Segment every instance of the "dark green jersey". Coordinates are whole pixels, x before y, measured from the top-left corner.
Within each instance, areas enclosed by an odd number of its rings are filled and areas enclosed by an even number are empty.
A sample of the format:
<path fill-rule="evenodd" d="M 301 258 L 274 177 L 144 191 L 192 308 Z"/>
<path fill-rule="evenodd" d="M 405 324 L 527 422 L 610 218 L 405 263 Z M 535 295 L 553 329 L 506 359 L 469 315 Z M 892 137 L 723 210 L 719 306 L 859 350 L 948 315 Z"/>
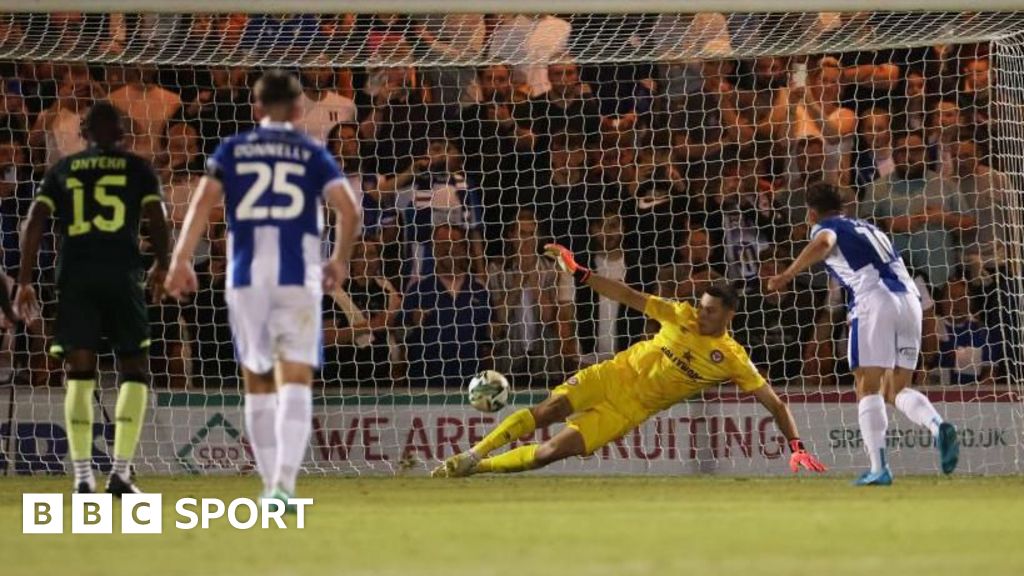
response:
<path fill-rule="evenodd" d="M 139 245 L 139 232 L 142 208 L 146 203 L 162 201 L 159 179 L 149 163 L 132 153 L 118 149 L 106 150 L 93 147 L 64 158 L 48 170 L 35 199 L 50 207 L 58 224 L 58 231 L 61 237 L 58 265 L 59 278 L 64 279 L 69 273 L 84 274 L 120 273 L 137 271 L 143 268 Z"/>

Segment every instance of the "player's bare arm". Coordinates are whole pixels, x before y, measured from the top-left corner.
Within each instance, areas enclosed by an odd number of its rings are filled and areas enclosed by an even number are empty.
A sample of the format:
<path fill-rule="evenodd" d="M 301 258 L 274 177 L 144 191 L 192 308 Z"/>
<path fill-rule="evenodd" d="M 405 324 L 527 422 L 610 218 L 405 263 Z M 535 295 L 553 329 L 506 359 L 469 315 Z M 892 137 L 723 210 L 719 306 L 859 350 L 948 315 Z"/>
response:
<path fill-rule="evenodd" d="M 323 286 L 324 292 L 330 292 L 343 283 L 347 274 L 349 261 L 356 236 L 361 224 L 361 211 L 347 182 L 343 180 L 339 180 L 328 186 L 325 192 L 328 202 L 335 214 L 335 247 L 331 257 L 324 265 Z"/>
<path fill-rule="evenodd" d="M 556 265 L 561 272 L 573 275 L 577 282 L 586 284 L 599 294 L 641 312 L 645 310 L 649 295 L 643 293 L 633 289 L 624 283 L 593 274 L 591 270 L 576 263 L 572 252 L 566 248 L 557 244 L 547 244 L 545 248 L 545 255 L 554 261 Z"/>
<path fill-rule="evenodd" d="M 778 428 L 784 435 L 791 450 L 790 467 L 793 472 L 797 472 L 802 467 L 813 472 L 826 472 L 826 467 L 816 458 L 807 452 L 800 438 L 796 424 L 788 405 L 780 399 L 771 386 L 765 385 L 751 392 L 759 402 L 772 416 Z"/>
<path fill-rule="evenodd" d="M 165 291 L 173 298 L 180 299 L 198 289 L 198 283 L 192 263 L 192 258 L 197 245 L 208 224 L 212 211 L 223 200 L 223 189 L 219 180 L 210 176 L 204 176 L 200 181 L 189 207 L 180 237 L 175 247 L 164 286 Z"/>
<path fill-rule="evenodd" d="M 824 261 L 835 245 L 836 239 L 835 234 L 822 233 L 813 238 L 810 242 L 788 268 L 780 274 L 773 277 L 768 281 L 767 288 L 771 291 L 781 290 L 793 280 L 796 275 L 806 270 L 817 263 Z"/>
<path fill-rule="evenodd" d="M 20 251 L 21 255 L 19 267 L 17 294 L 15 300 L 15 309 L 20 316 L 27 320 L 35 317 L 38 312 L 38 302 L 32 282 L 38 255 L 40 242 L 52 213 L 50 206 L 37 200 L 31 206 L 28 217 L 23 227 L 20 242 Z"/>

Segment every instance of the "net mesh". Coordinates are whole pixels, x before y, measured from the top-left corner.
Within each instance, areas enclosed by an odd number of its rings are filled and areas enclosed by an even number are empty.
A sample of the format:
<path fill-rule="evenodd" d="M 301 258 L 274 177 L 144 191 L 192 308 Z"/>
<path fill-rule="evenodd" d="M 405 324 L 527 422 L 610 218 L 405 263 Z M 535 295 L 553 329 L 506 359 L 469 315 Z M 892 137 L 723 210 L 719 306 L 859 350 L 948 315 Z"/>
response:
<path fill-rule="evenodd" d="M 890 231 L 924 294 L 923 355 L 916 381 L 961 430 L 966 472 L 1018 473 L 1024 453 L 1024 411 L 1020 398 L 1021 334 L 1024 95 L 1021 13 L 958 13 L 542 15 L 0 14 L 0 211 L 4 269 L 13 277 L 18 265 L 18 226 L 47 167 L 85 146 L 77 129 L 83 112 L 97 99 L 109 99 L 130 118 L 126 146 L 154 163 L 162 178 L 168 215 L 179 230 L 206 158 L 223 138 L 254 126 L 249 88 L 264 67 L 294 66 L 304 85 L 302 128 L 328 145 L 362 199 L 365 220 L 346 292 L 324 299 L 324 365 L 319 382 L 307 471 L 358 473 L 419 471 L 477 440 L 503 415 L 480 414 L 464 403 L 468 378 L 485 367 L 508 375 L 517 407 L 536 402 L 582 367 L 601 362 L 653 333 L 657 324 L 559 276 L 538 254 L 548 240 L 565 244 L 597 272 L 665 297 L 691 301 L 714 280 L 730 281 L 743 295 L 732 333 L 792 407 L 805 441 L 835 469 L 848 472 L 864 464 L 847 351 L 846 299 L 818 269 L 778 296 L 762 288 L 807 242 L 803 192 L 816 181 L 838 185 L 857 213 Z M 202 288 L 192 301 L 151 306 L 154 401 L 136 465 L 144 472 L 238 472 L 252 469 L 242 424 L 241 389 L 224 299 L 226 235 L 222 217 L 210 229 L 195 260 Z M 670 409 L 583 461 L 559 465 L 554 471 L 771 474 L 783 472 L 784 440 L 761 408 L 726 386 Z M 66 453 L 60 365 L 44 354 L 53 332 L 55 240 L 48 238 L 37 280 L 44 303 L 42 318 L 4 333 L 0 373 L 10 379 L 0 431 L 0 464 L 9 474 L 64 470 Z M 896 470 L 931 473 L 938 468 L 928 432 L 895 415 L 889 438 Z M 436 284 L 437 228 L 454 227 L 470 286 L 453 297 Z M 97 467 L 108 468 L 115 392 L 112 361 L 105 357 L 94 448 Z"/>

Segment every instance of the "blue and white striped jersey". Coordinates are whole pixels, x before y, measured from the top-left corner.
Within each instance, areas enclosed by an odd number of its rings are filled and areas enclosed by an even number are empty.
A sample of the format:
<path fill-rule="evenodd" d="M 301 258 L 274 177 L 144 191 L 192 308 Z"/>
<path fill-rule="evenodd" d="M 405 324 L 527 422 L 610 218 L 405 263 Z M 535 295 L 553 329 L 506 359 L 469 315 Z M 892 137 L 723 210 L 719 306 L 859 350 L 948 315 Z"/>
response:
<path fill-rule="evenodd" d="M 825 260 L 825 264 L 831 275 L 846 289 L 851 310 L 858 298 L 876 290 L 883 289 L 895 294 L 908 293 L 920 297 L 917 287 L 900 256 L 896 253 L 888 236 L 867 221 L 840 216 L 823 219 L 812 228 L 811 237 L 815 238 L 820 234 L 832 234 L 836 240 L 834 247 Z"/>
<path fill-rule="evenodd" d="M 228 287 L 304 286 L 320 290 L 322 271 L 321 239 L 323 227 L 323 194 L 327 187 L 336 181 L 347 187 L 339 166 L 323 146 L 286 123 L 265 122 L 254 130 L 236 135 L 222 142 L 207 163 L 207 173 L 221 182 L 224 192 L 228 233 Z"/>

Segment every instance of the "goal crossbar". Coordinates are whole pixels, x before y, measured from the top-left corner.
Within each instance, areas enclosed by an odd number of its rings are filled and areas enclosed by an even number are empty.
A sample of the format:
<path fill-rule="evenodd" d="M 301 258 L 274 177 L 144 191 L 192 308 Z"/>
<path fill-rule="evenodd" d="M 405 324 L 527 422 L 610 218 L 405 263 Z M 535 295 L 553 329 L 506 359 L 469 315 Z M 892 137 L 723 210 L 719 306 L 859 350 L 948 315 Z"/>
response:
<path fill-rule="evenodd" d="M 551 13 L 556 7 L 559 12 L 582 12 L 615 14 L 642 13 L 756 12 L 769 13 L 831 11 L 836 12 L 896 11 L 903 12 L 938 11 L 962 11 L 966 4 L 961 0 L 902 0 L 897 3 L 885 0 L 777 0 L 767 3 L 750 0 L 707 0 L 700 2 L 673 0 L 562 0 L 555 5 L 545 0 L 520 0 L 512 4 L 504 0 L 439 0 L 428 2 L 417 0 L 350 0 L 343 2 L 332 0 L 290 0 L 287 4 L 288 12 L 331 13 L 411 13 L 415 14 L 470 13 L 508 13 L 512 7 L 515 13 L 532 14 Z M 65 0 L 2 0 L 0 4 L 0 12 L 45 12 L 68 11 L 96 13 L 113 12 L 148 13 L 224 13 L 228 12 L 275 13 L 284 11 L 280 0 L 222 0 L 215 2 L 200 0 L 179 0 L 173 3 L 129 0 L 95 0 L 88 2 Z M 1000 12 L 1024 10 L 1024 0 L 981 0 L 969 4 L 973 10 Z"/>

